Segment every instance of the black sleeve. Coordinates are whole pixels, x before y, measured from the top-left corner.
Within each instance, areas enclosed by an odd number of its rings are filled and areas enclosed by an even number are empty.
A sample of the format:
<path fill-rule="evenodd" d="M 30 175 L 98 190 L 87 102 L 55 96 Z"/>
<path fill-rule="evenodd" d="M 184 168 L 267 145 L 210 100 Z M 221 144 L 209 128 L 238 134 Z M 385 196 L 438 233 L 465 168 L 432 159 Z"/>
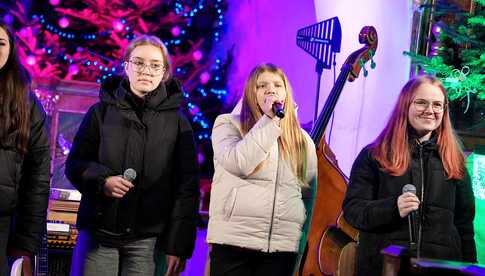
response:
<path fill-rule="evenodd" d="M 112 170 L 98 162 L 98 153 L 100 142 L 100 128 L 99 124 L 101 116 L 102 103 L 98 103 L 91 107 L 86 114 L 76 134 L 70 151 L 66 161 L 65 174 L 74 186 L 83 194 L 95 194 L 100 193 L 104 184 L 105 178 L 114 174 Z"/>
<path fill-rule="evenodd" d="M 457 181 L 456 194 L 456 202 L 454 216 L 454 223 L 461 237 L 462 253 L 462 260 L 468 262 L 477 262 L 477 256 L 475 244 L 473 222 L 475 214 L 475 201 L 471 183 L 470 175 L 468 173 L 465 168 L 465 176 L 463 181 Z"/>
<path fill-rule="evenodd" d="M 162 237 L 164 250 L 166 254 L 180 257 L 185 259 L 190 258 L 193 252 L 195 244 L 200 191 L 199 190 L 199 171 L 198 167 L 197 156 L 192 129 L 189 123 L 183 115 L 180 115 L 182 119 L 180 120 L 179 131 L 174 155 L 175 175 L 173 186 L 175 184 L 174 203 L 169 223 Z"/>
<path fill-rule="evenodd" d="M 384 226 L 399 222 L 400 218 L 397 203 L 397 197 L 390 197 L 381 199 L 376 197 L 379 187 L 379 168 L 377 162 L 371 158 L 368 147 L 361 151 L 354 163 L 351 170 L 351 174 L 349 184 L 343 203 L 343 208 L 344 218 L 354 227 L 360 230 L 367 231 L 375 231 Z"/>
<path fill-rule="evenodd" d="M 19 186 L 17 210 L 15 220 L 15 230 L 10 240 L 10 247 L 21 249 L 34 253 L 38 250 L 40 243 L 41 237 L 45 230 L 49 191 L 50 158 L 48 134 L 45 126 L 46 122 L 46 115 L 41 105 L 32 93 L 30 96 L 30 113 L 31 126 L 27 152 L 22 167 L 22 174 Z"/>

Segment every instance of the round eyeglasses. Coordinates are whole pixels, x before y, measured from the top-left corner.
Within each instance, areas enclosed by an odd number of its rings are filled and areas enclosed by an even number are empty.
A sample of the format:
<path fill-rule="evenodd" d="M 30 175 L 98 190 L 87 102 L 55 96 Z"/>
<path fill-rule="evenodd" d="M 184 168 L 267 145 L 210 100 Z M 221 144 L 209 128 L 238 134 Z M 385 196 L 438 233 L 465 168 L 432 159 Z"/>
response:
<path fill-rule="evenodd" d="M 426 100 L 422 99 L 417 99 L 413 101 L 413 103 L 415 108 L 418 112 L 422 112 L 428 109 L 429 106 L 431 105 L 433 112 L 438 113 L 439 113 L 443 112 L 446 106 L 446 103 L 439 101 L 430 102 Z"/>
<path fill-rule="evenodd" d="M 134 68 L 136 72 L 142 72 L 146 69 L 144 68 L 148 68 L 151 73 L 155 75 L 159 75 L 163 73 L 165 70 L 165 66 L 162 64 L 156 63 L 152 63 L 148 64 L 138 60 L 129 60 L 130 63 L 133 64 Z"/>

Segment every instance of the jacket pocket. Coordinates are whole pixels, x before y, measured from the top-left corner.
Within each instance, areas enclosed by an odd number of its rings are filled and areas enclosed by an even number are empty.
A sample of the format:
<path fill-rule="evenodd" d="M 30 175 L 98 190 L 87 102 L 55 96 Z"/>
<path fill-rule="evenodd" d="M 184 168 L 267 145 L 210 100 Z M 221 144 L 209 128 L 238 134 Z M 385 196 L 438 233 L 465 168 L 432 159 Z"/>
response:
<path fill-rule="evenodd" d="M 238 189 L 239 188 L 232 188 L 225 201 L 223 209 L 224 216 L 225 220 L 229 220 L 232 215 L 233 212 L 235 207 Z"/>

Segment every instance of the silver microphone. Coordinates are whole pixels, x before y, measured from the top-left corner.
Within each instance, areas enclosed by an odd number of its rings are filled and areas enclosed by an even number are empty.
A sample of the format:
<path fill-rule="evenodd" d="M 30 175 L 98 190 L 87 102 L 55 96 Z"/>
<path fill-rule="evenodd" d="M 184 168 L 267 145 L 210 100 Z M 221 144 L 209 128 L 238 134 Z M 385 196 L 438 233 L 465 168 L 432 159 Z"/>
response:
<path fill-rule="evenodd" d="M 137 175 L 136 171 L 134 169 L 130 168 L 129 168 L 125 170 L 122 177 L 126 180 L 130 182 L 132 182 L 136 179 Z"/>
<path fill-rule="evenodd" d="M 414 250 L 418 241 L 417 232 L 418 229 L 416 224 L 417 222 L 417 211 L 413 211 L 409 213 L 407 217 L 408 217 L 409 238 L 410 246 L 411 250 Z M 403 193 L 409 192 L 415 195 L 416 195 L 416 187 L 412 184 L 406 184 L 402 189 L 402 193 L 405 194 Z"/>

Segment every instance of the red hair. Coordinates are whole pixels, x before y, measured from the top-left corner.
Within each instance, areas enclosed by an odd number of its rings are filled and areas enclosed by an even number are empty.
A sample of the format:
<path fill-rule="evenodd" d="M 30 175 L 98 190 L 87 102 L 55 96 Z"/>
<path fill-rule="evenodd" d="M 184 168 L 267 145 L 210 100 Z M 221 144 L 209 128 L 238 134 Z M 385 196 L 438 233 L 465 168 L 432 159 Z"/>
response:
<path fill-rule="evenodd" d="M 412 128 L 408 121 L 408 113 L 416 92 L 419 86 L 424 83 L 428 83 L 440 88 L 445 98 L 445 103 L 447 98 L 447 93 L 441 82 L 433 76 L 426 75 L 411 79 L 405 84 L 400 93 L 396 104 L 387 125 L 376 139 L 371 145 L 371 155 L 378 161 L 385 171 L 392 175 L 397 176 L 404 174 L 408 167 L 411 159 L 409 140 L 409 132 Z M 436 130 L 438 150 L 446 173 L 449 179 L 463 179 L 464 175 L 464 156 L 457 138 L 452 127 L 448 109 L 446 104 L 441 124 Z"/>

